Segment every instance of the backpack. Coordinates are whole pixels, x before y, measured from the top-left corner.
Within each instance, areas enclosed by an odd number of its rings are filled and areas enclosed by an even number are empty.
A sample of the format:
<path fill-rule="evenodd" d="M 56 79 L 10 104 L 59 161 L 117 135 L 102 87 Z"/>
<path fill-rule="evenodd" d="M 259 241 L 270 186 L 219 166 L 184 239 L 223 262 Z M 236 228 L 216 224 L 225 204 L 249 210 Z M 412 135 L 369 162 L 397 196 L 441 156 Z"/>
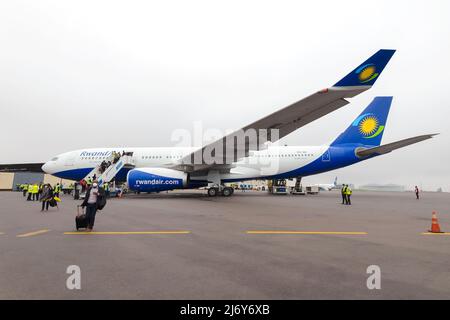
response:
<path fill-rule="evenodd" d="M 98 196 L 97 204 L 97 208 L 98 210 L 102 210 L 105 206 L 107 201 L 106 196 L 106 195 L 103 189 L 101 189 L 100 194 Z"/>
<path fill-rule="evenodd" d="M 57 205 L 57 203 L 55 199 L 53 198 L 49 200 L 47 201 L 49 201 L 49 205 L 52 207 L 58 206 Z"/>

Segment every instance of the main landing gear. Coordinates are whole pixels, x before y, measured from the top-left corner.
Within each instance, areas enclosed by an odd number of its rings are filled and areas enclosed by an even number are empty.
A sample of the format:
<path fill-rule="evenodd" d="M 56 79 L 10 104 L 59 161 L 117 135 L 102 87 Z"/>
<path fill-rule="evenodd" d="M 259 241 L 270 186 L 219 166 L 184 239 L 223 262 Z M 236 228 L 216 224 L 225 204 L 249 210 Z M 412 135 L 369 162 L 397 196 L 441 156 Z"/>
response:
<path fill-rule="evenodd" d="M 207 175 L 207 179 L 209 183 L 209 188 L 208 186 L 207 192 L 208 196 L 213 197 L 220 195 L 227 197 L 231 196 L 233 194 L 234 190 L 233 188 L 226 186 L 222 184 L 220 172 L 217 170 L 210 170 Z"/>
<path fill-rule="evenodd" d="M 234 189 L 230 187 L 227 187 L 221 186 L 221 188 L 217 187 L 210 187 L 207 192 L 208 196 L 213 197 L 219 195 L 223 195 L 221 196 L 227 197 L 231 196 L 234 192 Z"/>

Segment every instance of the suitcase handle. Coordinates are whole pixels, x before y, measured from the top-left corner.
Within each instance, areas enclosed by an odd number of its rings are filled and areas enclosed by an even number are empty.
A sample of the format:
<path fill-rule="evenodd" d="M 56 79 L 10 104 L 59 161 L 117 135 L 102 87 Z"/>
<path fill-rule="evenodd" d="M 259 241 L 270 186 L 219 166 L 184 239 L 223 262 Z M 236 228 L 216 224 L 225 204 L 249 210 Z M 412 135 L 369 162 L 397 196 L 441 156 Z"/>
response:
<path fill-rule="evenodd" d="M 82 214 L 83 216 L 84 211 L 83 213 L 83 208 L 81 207 L 81 205 L 77 205 L 77 217 L 81 216 Z M 81 208 L 82 208 L 81 211 L 81 212 L 80 214 L 80 209 Z"/>

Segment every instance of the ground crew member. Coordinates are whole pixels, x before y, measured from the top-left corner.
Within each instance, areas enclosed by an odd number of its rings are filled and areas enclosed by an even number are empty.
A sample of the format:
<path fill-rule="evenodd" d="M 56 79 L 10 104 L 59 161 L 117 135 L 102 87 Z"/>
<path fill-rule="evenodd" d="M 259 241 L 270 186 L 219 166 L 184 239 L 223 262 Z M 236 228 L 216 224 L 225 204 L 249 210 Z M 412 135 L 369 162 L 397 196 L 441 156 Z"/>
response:
<path fill-rule="evenodd" d="M 22 184 L 21 187 L 23 193 L 23 197 L 25 197 L 27 193 L 28 189 L 28 185 L 26 184 Z"/>
<path fill-rule="evenodd" d="M 32 188 L 33 197 L 33 201 L 38 201 L 39 199 L 38 200 L 39 194 L 39 187 L 37 183 L 35 183 Z"/>
<path fill-rule="evenodd" d="M 105 193 L 105 195 L 108 199 L 110 194 L 109 183 L 107 182 L 106 183 L 105 182 L 103 186 Z"/>
<path fill-rule="evenodd" d="M 419 190 L 417 186 L 415 186 L 415 191 L 416 199 L 419 200 Z"/>
<path fill-rule="evenodd" d="M 343 204 L 347 204 L 346 197 L 346 186 L 344 183 L 341 189 L 342 203 Z"/>
<path fill-rule="evenodd" d="M 33 185 L 31 184 L 29 184 L 27 190 L 28 194 L 27 201 L 32 201 L 33 187 Z"/>
<path fill-rule="evenodd" d="M 59 183 L 57 183 L 54 188 L 53 193 L 54 196 L 59 197 L 59 194 L 61 190 L 61 187 Z"/>
<path fill-rule="evenodd" d="M 347 203 L 345 204 L 350 205 L 351 205 L 351 200 L 352 190 L 347 184 L 346 191 L 346 199 Z"/>
<path fill-rule="evenodd" d="M 92 178 L 90 177 L 88 177 L 87 182 L 86 180 L 87 184 L 88 188 L 91 184 L 92 186 Z"/>

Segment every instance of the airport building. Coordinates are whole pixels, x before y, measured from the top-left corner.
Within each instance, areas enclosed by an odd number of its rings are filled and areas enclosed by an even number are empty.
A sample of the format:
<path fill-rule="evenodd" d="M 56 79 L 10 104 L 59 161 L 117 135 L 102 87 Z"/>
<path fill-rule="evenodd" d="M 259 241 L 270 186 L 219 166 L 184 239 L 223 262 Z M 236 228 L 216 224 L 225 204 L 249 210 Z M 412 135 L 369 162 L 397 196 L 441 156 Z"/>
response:
<path fill-rule="evenodd" d="M 74 182 L 70 180 L 61 179 L 51 175 L 42 173 L 32 172 L 0 172 L 0 191 L 6 191 L 17 190 L 17 186 L 23 184 L 45 183 L 49 183 L 53 186 L 59 183 L 65 186 Z"/>

